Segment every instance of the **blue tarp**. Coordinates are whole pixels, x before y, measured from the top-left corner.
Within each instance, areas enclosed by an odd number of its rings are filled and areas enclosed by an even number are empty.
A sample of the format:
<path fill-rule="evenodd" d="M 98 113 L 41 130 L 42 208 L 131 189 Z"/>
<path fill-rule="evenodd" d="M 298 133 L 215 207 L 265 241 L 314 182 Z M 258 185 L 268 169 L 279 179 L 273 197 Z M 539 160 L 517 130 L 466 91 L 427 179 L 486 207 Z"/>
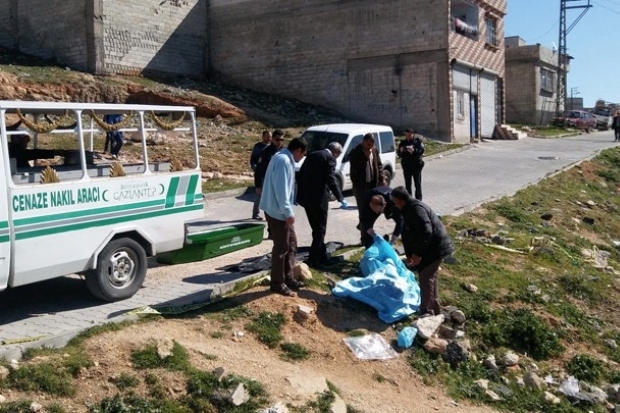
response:
<path fill-rule="evenodd" d="M 378 310 L 380 319 L 387 323 L 393 323 L 417 311 L 420 304 L 420 289 L 413 273 L 408 270 L 391 245 L 379 236 L 375 235 L 373 245 L 367 249 L 360 263 L 364 277 L 352 277 L 338 282 L 332 290 L 333 294 L 340 297 L 349 297 L 365 303 Z"/>

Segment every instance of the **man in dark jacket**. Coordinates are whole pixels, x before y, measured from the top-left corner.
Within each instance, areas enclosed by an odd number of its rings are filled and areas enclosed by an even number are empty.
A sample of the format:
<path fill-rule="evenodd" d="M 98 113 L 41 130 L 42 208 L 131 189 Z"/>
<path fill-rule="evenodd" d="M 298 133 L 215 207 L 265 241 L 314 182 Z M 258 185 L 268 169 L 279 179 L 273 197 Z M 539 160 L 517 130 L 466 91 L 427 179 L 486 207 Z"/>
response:
<path fill-rule="evenodd" d="M 421 314 L 439 315 L 442 311 L 439 302 L 438 283 L 437 279 L 439 267 L 443 259 L 454 252 L 454 245 L 439 217 L 423 202 L 411 198 L 406 188 L 400 186 L 392 190 L 391 195 L 392 200 L 403 216 L 404 224 L 402 239 L 407 259 L 407 265 L 416 269 L 421 290 L 421 301 L 420 310 Z"/>
<path fill-rule="evenodd" d="M 267 130 L 262 131 L 262 139 L 254 145 L 250 158 L 250 165 L 253 172 L 255 172 L 257 167 L 258 161 L 261 153 L 263 149 L 269 145 L 271 140 L 271 133 Z M 256 220 L 262 220 L 259 213 L 260 194 L 256 190 L 253 206 L 252 214 L 252 218 Z"/>
<path fill-rule="evenodd" d="M 257 160 L 254 175 L 254 180 L 257 193 L 260 195 L 262 191 L 262 187 L 269 162 L 274 155 L 280 151 L 283 147 L 284 133 L 278 129 L 273 132 L 271 139 L 271 143 L 264 148 L 260 153 Z"/>
<path fill-rule="evenodd" d="M 407 128 L 405 132 L 406 139 L 400 142 L 397 151 L 397 155 L 401 160 L 406 188 L 410 195 L 413 195 L 412 188 L 412 177 L 415 187 L 415 199 L 422 201 L 422 189 L 421 178 L 422 170 L 424 166 L 423 155 L 425 148 L 421 137 L 415 137 L 415 130 Z"/>
<path fill-rule="evenodd" d="M 373 243 L 373 238 L 368 232 L 369 229 L 373 228 L 374 224 L 380 215 L 384 214 L 385 218 L 394 220 L 396 224 L 391 238 L 390 243 L 400 236 L 403 226 L 403 221 L 400 212 L 392 201 L 390 196 L 393 189 L 385 185 L 374 188 L 368 193 L 364 202 L 361 206 L 361 223 L 360 221 L 361 243 L 365 248 L 369 248 Z"/>
<path fill-rule="evenodd" d="M 375 145 L 375 136 L 371 133 L 367 133 L 363 138 L 361 143 L 352 150 L 349 155 L 350 167 L 350 178 L 352 183 L 352 187 L 358 208 L 358 215 L 361 222 L 361 206 L 364 202 L 367 192 L 376 187 L 381 185 L 383 175 L 383 169 L 379 153 Z"/>
<path fill-rule="evenodd" d="M 299 171 L 297 202 L 304 207 L 310 225 L 312 229 L 312 242 L 307 262 L 310 267 L 320 267 L 329 263 L 324 242 L 328 215 L 329 195 L 330 190 L 343 208 L 347 208 L 347 203 L 343 196 L 335 174 L 336 159 L 342 152 L 342 146 L 336 142 L 332 142 L 323 150 L 316 151 L 308 155 Z"/>
<path fill-rule="evenodd" d="M 612 119 L 612 123 L 611 127 L 614 131 L 614 135 L 615 137 L 614 141 L 620 141 L 620 111 L 616 111 Z"/>

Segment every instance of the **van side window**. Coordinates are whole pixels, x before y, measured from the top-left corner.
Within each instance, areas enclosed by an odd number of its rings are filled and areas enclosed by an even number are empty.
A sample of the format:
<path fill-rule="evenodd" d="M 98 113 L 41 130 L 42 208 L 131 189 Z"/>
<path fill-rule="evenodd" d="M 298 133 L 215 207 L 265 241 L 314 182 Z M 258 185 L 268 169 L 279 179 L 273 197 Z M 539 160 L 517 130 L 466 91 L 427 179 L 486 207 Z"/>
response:
<path fill-rule="evenodd" d="M 395 148 L 394 137 L 392 132 L 387 131 L 385 132 L 380 132 L 379 135 L 380 147 L 381 153 L 384 153 L 395 152 Z"/>
<path fill-rule="evenodd" d="M 349 159 L 350 152 L 357 146 L 360 144 L 363 138 L 363 135 L 358 135 L 351 139 L 351 140 L 348 147 L 347 147 L 343 160 L 343 162 L 347 162 Z"/>

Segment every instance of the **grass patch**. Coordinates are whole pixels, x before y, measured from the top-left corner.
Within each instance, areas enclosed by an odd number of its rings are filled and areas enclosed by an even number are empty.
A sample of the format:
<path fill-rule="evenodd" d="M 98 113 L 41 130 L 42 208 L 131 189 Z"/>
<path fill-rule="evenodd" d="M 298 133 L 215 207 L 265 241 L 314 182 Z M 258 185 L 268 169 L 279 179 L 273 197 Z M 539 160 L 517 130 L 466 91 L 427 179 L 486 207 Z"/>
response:
<path fill-rule="evenodd" d="M 604 373 L 603 363 L 600 361 L 588 355 L 580 354 L 582 355 L 577 355 L 567 362 L 565 367 L 568 373 L 572 375 L 579 380 L 585 381 L 591 384 L 596 384 L 600 383 Z"/>
<path fill-rule="evenodd" d="M 331 413 L 331 406 L 334 401 L 336 397 L 334 393 L 330 391 L 326 391 L 316 396 L 316 399 L 308 402 L 305 405 L 296 407 L 291 407 L 290 410 L 293 413 Z"/>
<path fill-rule="evenodd" d="M 140 369 L 150 369 L 163 368 L 169 370 L 186 371 L 190 368 L 188 352 L 177 342 L 173 340 L 173 345 L 171 349 L 171 354 L 164 357 L 160 356 L 157 344 L 154 343 L 148 344 L 142 349 L 133 351 L 131 355 L 132 362 L 135 368 Z"/>
<path fill-rule="evenodd" d="M 59 368 L 58 363 L 46 362 L 38 364 L 26 364 L 22 365 L 16 370 L 11 370 L 8 377 L 8 385 L 13 388 L 27 392 L 43 392 L 54 396 L 67 397 L 75 395 L 75 387 L 72 381 L 71 375 L 63 368 Z"/>
<path fill-rule="evenodd" d="M 224 337 L 224 333 L 220 331 L 215 331 L 217 332 L 212 332 L 210 335 L 211 338 L 218 339 L 222 339 Z"/>
<path fill-rule="evenodd" d="M 279 313 L 263 312 L 255 317 L 252 322 L 247 325 L 247 330 L 256 335 L 259 340 L 271 348 L 275 348 L 282 339 L 281 328 L 286 322 L 285 316 Z"/>
<path fill-rule="evenodd" d="M 121 392 L 127 389 L 136 387 L 139 383 L 138 378 L 134 375 L 126 372 L 122 372 L 118 377 L 111 379 L 111 381 Z"/>
<path fill-rule="evenodd" d="M 310 357 L 311 351 L 307 349 L 300 344 L 294 343 L 283 343 L 279 345 L 282 352 L 282 357 L 286 360 L 293 361 L 297 361 L 304 360 Z"/>
<path fill-rule="evenodd" d="M 210 179 L 202 184 L 202 189 L 203 193 L 223 192 L 224 191 L 250 187 L 248 186 L 253 186 L 253 182 L 249 180 L 235 180 L 223 178 L 218 179 Z"/>

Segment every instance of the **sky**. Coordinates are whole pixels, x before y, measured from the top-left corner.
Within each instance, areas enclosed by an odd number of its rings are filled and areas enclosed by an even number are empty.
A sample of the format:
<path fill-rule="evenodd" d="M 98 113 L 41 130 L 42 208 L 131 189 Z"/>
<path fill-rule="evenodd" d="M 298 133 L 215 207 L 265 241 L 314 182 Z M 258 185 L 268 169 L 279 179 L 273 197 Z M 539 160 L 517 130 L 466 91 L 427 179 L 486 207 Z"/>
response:
<path fill-rule="evenodd" d="M 620 0 L 590 0 L 591 7 L 568 34 L 566 44 L 568 54 L 574 58 L 571 63 L 567 81 L 567 98 L 571 95 L 572 88 L 574 97 L 584 98 L 584 107 L 593 107 L 597 99 L 601 98 L 607 101 L 620 103 L 620 82 L 615 76 L 620 69 L 620 50 L 615 46 L 620 40 Z M 508 8 L 505 20 L 505 36 L 519 36 L 529 45 L 540 44 L 551 49 L 559 44 L 560 0 L 508 0 Z M 584 9 L 567 9 L 567 28 L 571 26 Z M 588 5 L 588 0 L 566 1 L 568 6 Z"/>

